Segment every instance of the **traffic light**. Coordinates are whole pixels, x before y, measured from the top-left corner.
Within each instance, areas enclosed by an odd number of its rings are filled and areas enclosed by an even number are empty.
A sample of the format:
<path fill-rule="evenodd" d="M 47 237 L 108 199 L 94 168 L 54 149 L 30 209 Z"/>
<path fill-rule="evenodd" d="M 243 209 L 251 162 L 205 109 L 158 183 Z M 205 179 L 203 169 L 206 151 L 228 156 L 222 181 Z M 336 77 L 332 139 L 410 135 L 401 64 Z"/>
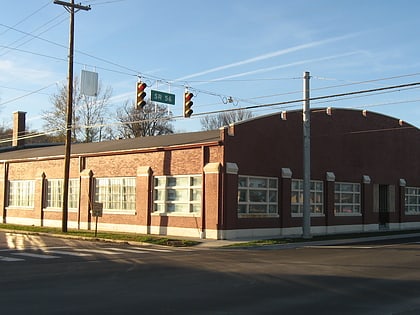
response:
<path fill-rule="evenodd" d="M 184 109 L 183 113 L 185 118 L 189 118 L 192 115 L 193 111 L 191 108 L 193 104 L 192 99 L 194 95 L 191 92 L 185 91 L 184 96 Z"/>
<path fill-rule="evenodd" d="M 139 81 L 140 82 L 137 82 L 136 102 L 136 109 L 140 110 L 141 109 L 146 105 L 146 101 L 144 100 L 146 96 L 146 94 L 145 90 L 147 86 L 147 84 L 143 82 Z"/>

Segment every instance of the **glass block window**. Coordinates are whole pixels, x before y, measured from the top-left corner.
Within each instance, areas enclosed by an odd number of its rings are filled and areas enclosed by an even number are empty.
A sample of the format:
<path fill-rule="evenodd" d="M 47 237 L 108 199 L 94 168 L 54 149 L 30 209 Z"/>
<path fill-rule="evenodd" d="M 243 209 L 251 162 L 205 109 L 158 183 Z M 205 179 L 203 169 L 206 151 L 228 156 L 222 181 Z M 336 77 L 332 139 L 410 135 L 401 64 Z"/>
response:
<path fill-rule="evenodd" d="M 202 175 L 183 175 L 181 176 L 158 176 L 154 178 L 154 211 L 162 213 L 180 213 L 178 214 L 196 213 L 196 214 L 201 212 L 202 197 Z"/>

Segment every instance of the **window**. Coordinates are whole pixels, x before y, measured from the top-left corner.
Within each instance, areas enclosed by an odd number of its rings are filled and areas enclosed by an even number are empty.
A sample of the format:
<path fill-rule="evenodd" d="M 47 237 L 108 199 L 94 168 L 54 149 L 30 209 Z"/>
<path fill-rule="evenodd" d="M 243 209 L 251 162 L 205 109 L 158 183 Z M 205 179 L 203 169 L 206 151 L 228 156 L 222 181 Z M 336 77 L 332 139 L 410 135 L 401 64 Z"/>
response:
<path fill-rule="evenodd" d="M 310 208 L 312 214 L 323 214 L 323 181 L 310 181 Z M 297 179 L 293 179 L 291 185 L 292 185 L 291 192 L 291 210 L 292 214 L 303 215 L 303 180 Z"/>
<path fill-rule="evenodd" d="M 63 192 L 63 187 L 64 179 L 48 179 L 47 182 L 47 201 L 46 199 L 47 208 L 62 208 Z M 77 209 L 79 200 L 79 179 L 69 179 L 68 196 L 68 209 Z"/>
<path fill-rule="evenodd" d="M 412 187 L 406 187 L 405 190 L 405 214 L 410 215 L 420 215 L 420 188 Z"/>
<path fill-rule="evenodd" d="M 268 215 L 278 215 L 278 189 L 277 191 L 278 182 L 277 178 L 259 177 L 255 177 L 239 176 L 238 187 L 238 214 L 241 215 L 253 214 Z"/>
<path fill-rule="evenodd" d="M 202 176 L 198 175 L 193 175 L 189 176 L 159 176 L 154 178 L 154 211 L 161 213 L 198 213 L 201 211 L 202 195 Z"/>
<path fill-rule="evenodd" d="M 109 211 L 115 210 L 117 214 L 126 211 L 135 211 L 136 190 L 136 186 L 135 178 L 127 177 L 129 178 L 99 178 L 95 179 L 95 201 L 103 204 L 104 212 Z"/>
<path fill-rule="evenodd" d="M 360 184 L 354 183 L 345 183 L 335 182 L 335 204 L 334 209 L 336 214 L 361 214 L 360 199 Z"/>
<path fill-rule="evenodd" d="M 17 180 L 15 181 L 9 181 L 9 206 L 18 207 L 24 207 L 33 208 L 34 206 L 35 181 L 31 180 Z"/>

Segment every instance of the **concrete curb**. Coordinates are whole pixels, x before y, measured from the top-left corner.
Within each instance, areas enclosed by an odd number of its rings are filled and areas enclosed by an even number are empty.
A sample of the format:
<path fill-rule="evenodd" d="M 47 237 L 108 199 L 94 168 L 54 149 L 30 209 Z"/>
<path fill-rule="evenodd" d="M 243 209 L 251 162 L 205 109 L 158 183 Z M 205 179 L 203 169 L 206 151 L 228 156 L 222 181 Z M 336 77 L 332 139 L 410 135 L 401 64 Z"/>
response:
<path fill-rule="evenodd" d="M 241 246 L 241 242 L 245 244 L 254 240 L 210 240 L 202 239 L 198 240 L 199 244 L 189 247 L 194 248 L 208 248 L 249 249 L 287 249 L 311 246 L 341 245 L 361 242 L 396 239 L 403 238 L 420 237 L 420 232 L 418 233 L 396 234 L 390 235 L 372 236 L 356 238 L 326 240 L 318 241 L 307 241 L 267 245 L 260 245 L 256 244 L 251 246 L 247 245 Z M 0 228 L 1 232 L 28 235 L 37 235 L 49 237 L 90 241 L 105 242 L 125 244 L 136 246 L 151 246 L 167 248 L 186 248 L 166 245 L 162 245 L 149 243 L 124 240 L 108 239 L 104 238 L 72 235 L 41 232 L 37 232 L 21 230 L 13 230 Z M 228 247 L 231 245 L 236 245 L 233 247 Z"/>
<path fill-rule="evenodd" d="M 280 249 L 297 248 L 313 246 L 326 246 L 330 245 L 331 246 L 337 245 L 352 244 L 362 242 L 386 240 L 405 238 L 420 237 L 420 233 L 410 233 L 406 234 L 399 234 L 376 236 L 355 238 L 341 239 L 330 240 L 314 241 L 307 241 L 291 243 L 269 245 L 261 246 L 262 248 L 271 249 Z"/>

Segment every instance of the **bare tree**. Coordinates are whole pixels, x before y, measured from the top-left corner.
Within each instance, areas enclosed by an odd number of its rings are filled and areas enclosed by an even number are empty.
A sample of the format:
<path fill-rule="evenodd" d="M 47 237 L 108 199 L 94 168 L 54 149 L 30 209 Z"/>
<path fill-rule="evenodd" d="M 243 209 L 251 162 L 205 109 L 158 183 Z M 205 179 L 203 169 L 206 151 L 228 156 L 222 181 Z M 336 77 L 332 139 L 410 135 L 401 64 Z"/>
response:
<path fill-rule="evenodd" d="M 73 84 L 73 117 L 72 140 L 79 142 L 92 142 L 101 140 L 103 128 L 101 127 L 107 119 L 107 112 L 109 100 L 113 91 L 109 86 L 104 90 L 99 83 L 98 94 L 96 97 L 87 97 L 81 94 L 77 78 L 75 78 Z M 67 96 L 67 86 L 63 85 L 59 89 L 58 93 L 52 96 L 52 109 L 43 112 L 44 128 L 48 131 L 53 131 L 53 138 L 59 142 L 64 142 L 66 136 L 66 132 L 65 128 L 66 124 Z"/>
<path fill-rule="evenodd" d="M 57 142 L 64 142 L 66 137 L 66 129 L 65 131 L 66 121 L 67 95 L 68 95 L 66 86 L 62 85 L 59 90 L 57 94 L 54 94 L 51 98 L 52 105 L 52 109 L 43 111 L 42 118 L 44 122 L 44 128 L 48 133 L 52 134 Z M 72 137 L 74 141 L 76 138 L 76 131 L 74 128 L 72 131 Z M 76 122 L 76 118 L 73 110 L 73 115 L 72 120 L 74 125 Z M 77 100 L 73 95 L 73 102 L 76 104 Z M 77 79 L 75 79 L 74 86 L 77 86 Z"/>
<path fill-rule="evenodd" d="M 117 119 L 120 124 L 118 129 L 120 138 L 129 138 L 149 136 L 154 136 L 168 134 L 172 134 L 174 131 L 171 123 L 172 119 L 172 113 L 168 111 L 167 107 L 150 101 L 147 102 L 143 109 L 139 110 L 135 108 L 134 103 L 130 104 L 127 100 L 122 107 L 117 112 Z"/>
<path fill-rule="evenodd" d="M 12 136 L 13 132 L 12 128 L 9 128 L 4 125 L 0 126 L 0 147 L 8 147 L 12 145 Z"/>
<path fill-rule="evenodd" d="M 75 110 L 79 125 L 77 129 L 76 128 L 78 138 L 85 142 L 101 141 L 106 135 L 103 134 L 108 130 L 104 126 L 108 110 L 108 103 L 112 93 L 111 87 L 107 87 L 104 91 L 101 84 L 99 84 L 97 97 L 91 97 L 83 96 L 81 97 L 78 105 Z"/>
<path fill-rule="evenodd" d="M 226 126 L 232 123 L 240 121 L 247 119 L 254 117 L 253 116 L 252 112 L 244 109 L 237 109 L 239 110 L 218 113 L 217 115 L 207 115 L 200 119 L 201 124 L 203 130 L 212 130 L 217 129 L 221 127 Z"/>

